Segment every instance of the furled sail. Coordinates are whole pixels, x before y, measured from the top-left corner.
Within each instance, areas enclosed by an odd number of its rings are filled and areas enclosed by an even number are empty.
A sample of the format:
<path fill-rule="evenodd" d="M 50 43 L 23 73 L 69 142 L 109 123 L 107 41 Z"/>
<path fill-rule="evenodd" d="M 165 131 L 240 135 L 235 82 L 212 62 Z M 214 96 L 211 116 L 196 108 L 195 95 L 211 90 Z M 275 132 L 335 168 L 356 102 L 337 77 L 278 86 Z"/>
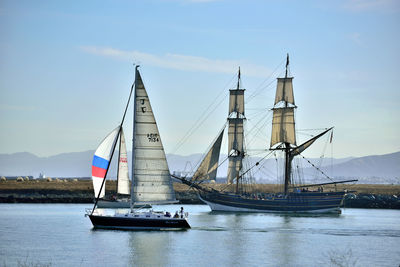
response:
<path fill-rule="evenodd" d="M 290 153 L 291 157 L 293 157 L 300 154 L 301 153 L 313 144 L 317 139 L 325 134 L 333 128 L 334 127 L 332 127 L 317 135 L 300 145 L 294 148 Z"/>
<path fill-rule="evenodd" d="M 286 108 L 274 108 L 273 111 L 272 129 L 271 138 L 271 147 L 278 143 L 287 143 L 291 144 L 296 145 L 295 125 L 294 114 L 294 107 L 288 107 Z"/>
<path fill-rule="evenodd" d="M 133 180 L 133 188 L 131 198 L 132 203 L 161 204 L 172 203 L 176 202 L 175 193 L 172 186 L 172 182 L 164 150 L 154 115 L 150 104 L 148 95 L 145 88 L 138 70 L 136 70 L 135 91 L 135 108 L 134 135 Z"/>
<path fill-rule="evenodd" d="M 194 174 L 192 179 L 193 181 L 214 180 L 216 179 L 217 170 L 220 151 L 223 135 L 224 130 L 222 130 L 222 131 L 208 152 L 202 161 Z"/>
<path fill-rule="evenodd" d="M 280 101 L 284 101 L 291 104 L 295 104 L 294 98 L 292 81 L 293 77 L 288 77 L 286 78 L 277 78 L 278 82 L 277 83 L 277 87 L 275 100 L 274 105 L 280 102 Z"/>
<path fill-rule="evenodd" d="M 118 184 L 117 189 L 117 193 L 119 194 L 123 194 L 127 195 L 130 194 L 129 175 L 128 161 L 127 154 L 126 143 L 123 130 L 121 127 L 120 137 L 119 156 L 118 170 L 117 181 Z"/>
<path fill-rule="evenodd" d="M 117 141 L 120 130 L 120 125 L 111 132 L 106 137 L 100 144 L 96 150 L 93 158 L 92 165 L 92 178 L 95 197 L 100 196 L 98 197 L 102 198 L 105 194 L 105 187 L 104 185 L 99 196 L 99 192 L 107 171 L 115 145 Z"/>

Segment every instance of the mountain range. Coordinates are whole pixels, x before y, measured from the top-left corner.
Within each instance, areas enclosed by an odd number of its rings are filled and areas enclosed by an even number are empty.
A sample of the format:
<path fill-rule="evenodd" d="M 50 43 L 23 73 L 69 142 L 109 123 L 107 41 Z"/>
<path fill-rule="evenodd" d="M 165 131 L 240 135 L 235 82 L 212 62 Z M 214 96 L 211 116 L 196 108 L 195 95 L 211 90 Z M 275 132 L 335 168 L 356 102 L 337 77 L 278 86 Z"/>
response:
<path fill-rule="evenodd" d="M 305 178 L 303 182 L 329 182 L 324 176 L 321 171 L 336 180 L 353 179 L 359 179 L 359 183 L 400 184 L 400 152 L 390 154 L 343 158 L 341 159 L 329 158 L 299 159 L 293 162 L 293 171 L 295 176 L 298 173 L 303 173 Z M 81 152 L 65 153 L 47 157 L 39 157 L 31 153 L 24 152 L 9 154 L 0 154 L 0 176 L 29 176 L 38 177 L 40 173 L 44 173 L 48 177 L 91 177 L 91 164 L 94 150 Z M 260 162 L 259 166 L 252 169 L 251 176 L 259 183 L 278 183 L 282 174 L 278 165 L 283 163 L 281 158 L 271 158 L 262 160 L 262 158 L 252 157 L 243 165 L 252 166 L 255 162 Z M 202 154 L 194 154 L 186 156 L 167 154 L 167 159 L 171 173 L 190 175 L 201 160 Z M 217 177 L 226 177 L 227 167 L 226 155 L 221 155 Z M 117 161 L 113 159 L 109 173 L 110 179 L 115 179 L 116 171 Z M 322 171 L 316 170 L 310 163 L 311 163 Z M 130 154 L 127 159 L 130 161 Z"/>

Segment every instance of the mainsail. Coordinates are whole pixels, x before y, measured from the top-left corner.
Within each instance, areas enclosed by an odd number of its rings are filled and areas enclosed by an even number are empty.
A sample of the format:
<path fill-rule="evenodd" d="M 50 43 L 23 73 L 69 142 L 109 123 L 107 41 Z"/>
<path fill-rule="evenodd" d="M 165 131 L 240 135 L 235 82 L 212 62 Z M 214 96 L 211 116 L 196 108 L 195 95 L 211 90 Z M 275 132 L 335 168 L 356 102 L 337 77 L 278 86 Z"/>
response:
<path fill-rule="evenodd" d="M 294 107 L 284 107 L 282 108 L 274 108 L 273 111 L 272 129 L 271 138 L 271 147 L 279 143 L 287 143 L 291 144 L 296 145 L 295 125 L 294 114 Z"/>
<path fill-rule="evenodd" d="M 193 176 L 192 181 L 214 180 L 215 182 L 217 172 L 219 156 L 223 135 L 224 130 L 223 129 L 200 164 Z"/>
<path fill-rule="evenodd" d="M 92 167 L 92 175 L 93 185 L 95 196 L 100 198 L 104 197 L 105 193 L 105 187 L 104 185 L 99 196 L 99 192 L 109 166 L 111 157 L 117 141 L 120 130 L 120 125 L 111 132 L 106 137 L 100 144 L 96 150 L 93 158 Z"/>
<path fill-rule="evenodd" d="M 123 128 L 121 128 L 120 136 L 119 157 L 118 167 L 117 182 L 117 193 L 119 194 L 123 194 L 127 195 L 130 194 L 129 174 L 128 163 L 126 144 Z"/>
<path fill-rule="evenodd" d="M 133 158 L 132 169 L 133 170 L 132 181 L 133 185 L 131 195 L 131 202 L 137 204 L 159 204 L 172 203 L 176 202 L 175 195 L 165 154 L 158 129 L 146 90 L 142 81 L 139 71 L 136 68 L 135 91 L 134 126 Z"/>

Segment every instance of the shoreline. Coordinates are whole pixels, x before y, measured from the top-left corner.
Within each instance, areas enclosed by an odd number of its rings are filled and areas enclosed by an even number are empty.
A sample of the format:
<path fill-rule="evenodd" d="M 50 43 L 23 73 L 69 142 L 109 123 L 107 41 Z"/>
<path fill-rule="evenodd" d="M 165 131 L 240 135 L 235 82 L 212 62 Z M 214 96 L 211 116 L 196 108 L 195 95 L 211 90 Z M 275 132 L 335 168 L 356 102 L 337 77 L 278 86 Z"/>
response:
<path fill-rule="evenodd" d="M 43 180 L 18 181 L 0 181 L 0 203 L 75 203 L 93 203 L 93 189 L 91 180 L 76 180 L 68 179 L 60 180 L 51 181 Z M 356 192 L 347 194 L 343 202 L 342 208 L 368 208 L 391 209 L 400 209 L 400 185 L 372 185 L 354 184 L 352 185 L 343 185 L 337 189 L 341 190 L 346 189 L 350 191 L 358 191 Z M 177 199 L 182 204 L 205 204 L 199 200 L 195 191 L 189 189 L 185 184 L 174 183 L 174 187 Z M 258 192 L 273 193 L 279 192 L 279 185 L 258 184 L 254 187 Z M 115 187 L 115 181 L 107 181 L 106 188 L 106 194 L 112 194 Z M 221 184 L 215 184 L 211 187 L 218 188 L 225 188 L 228 186 Z M 326 190 L 334 190 L 334 188 L 326 187 Z"/>

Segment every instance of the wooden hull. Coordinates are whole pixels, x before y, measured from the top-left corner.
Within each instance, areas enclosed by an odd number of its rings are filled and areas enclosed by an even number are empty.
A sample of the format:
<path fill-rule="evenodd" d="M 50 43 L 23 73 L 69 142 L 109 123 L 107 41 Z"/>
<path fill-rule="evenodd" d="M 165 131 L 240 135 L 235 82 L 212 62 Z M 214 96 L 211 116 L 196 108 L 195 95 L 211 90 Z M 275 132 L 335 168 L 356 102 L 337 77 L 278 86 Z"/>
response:
<path fill-rule="evenodd" d="M 299 213 L 315 212 L 316 213 L 340 213 L 340 207 L 345 194 L 345 192 L 311 192 L 291 193 L 287 196 L 276 196 L 263 199 L 252 199 L 232 194 L 216 193 L 218 192 L 208 193 L 200 192 L 199 195 L 200 199 L 208 205 L 214 211 L 226 211 L 249 212 L 276 212 Z"/>
<path fill-rule="evenodd" d="M 132 230 L 176 230 L 189 229 L 190 226 L 185 218 L 169 218 L 162 216 L 159 218 L 150 217 L 148 218 L 144 217 L 140 217 L 128 216 L 126 217 L 120 216 L 91 215 L 88 215 L 94 227 L 94 228 L 107 229 Z"/>

